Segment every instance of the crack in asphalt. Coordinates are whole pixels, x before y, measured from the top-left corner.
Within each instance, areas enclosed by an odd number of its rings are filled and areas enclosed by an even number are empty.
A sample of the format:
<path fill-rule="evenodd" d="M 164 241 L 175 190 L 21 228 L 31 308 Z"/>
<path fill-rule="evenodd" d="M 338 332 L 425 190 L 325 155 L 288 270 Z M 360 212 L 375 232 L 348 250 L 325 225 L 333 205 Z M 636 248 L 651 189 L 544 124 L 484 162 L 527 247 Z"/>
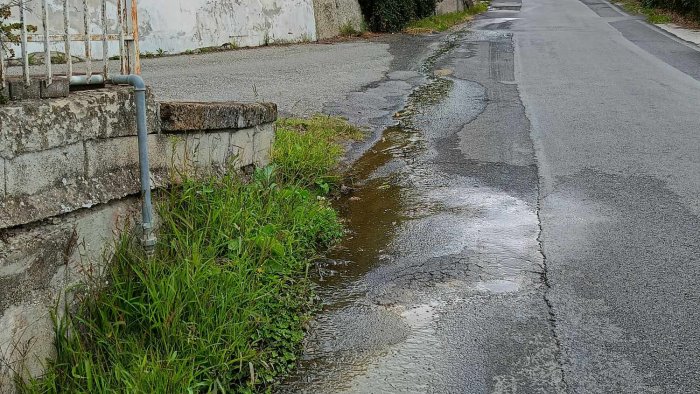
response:
<path fill-rule="evenodd" d="M 563 363 L 563 356 L 561 342 L 557 332 L 557 318 L 553 304 L 548 296 L 552 288 L 549 280 L 548 263 L 547 256 L 544 247 L 543 230 L 541 214 L 542 197 L 541 192 L 541 188 L 538 181 L 537 189 L 538 193 L 536 212 L 538 231 L 537 242 L 539 246 L 538 251 L 542 258 L 542 270 L 540 273 L 541 280 L 545 287 L 543 294 L 543 299 L 546 305 L 549 316 L 549 322 L 551 333 L 555 343 L 556 351 L 556 359 L 562 378 L 562 383 L 564 387 L 564 391 L 568 392 L 567 380 Z"/>

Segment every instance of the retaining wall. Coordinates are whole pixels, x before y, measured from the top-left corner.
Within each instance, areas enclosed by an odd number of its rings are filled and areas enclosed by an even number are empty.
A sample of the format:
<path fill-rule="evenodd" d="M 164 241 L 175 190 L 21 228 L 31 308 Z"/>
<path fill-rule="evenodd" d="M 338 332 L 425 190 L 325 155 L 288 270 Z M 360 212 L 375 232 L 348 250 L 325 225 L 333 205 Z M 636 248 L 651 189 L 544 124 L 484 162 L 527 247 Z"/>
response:
<path fill-rule="evenodd" d="M 0 265 L 0 393 L 12 390 L 11 376 L 26 366 L 26 373 L 39 374 L 46 358 L 53 354 L 53 332 L 50 313 L 59 302 L 70 302 L 75 293 L 65 291 L 93 277 L 99 277 L 116 236 L 122 231 L 137 228 L 140 213 L 138 153 L 133 99 L 130 87 L 121 87 L 72 94 L 68 98 L 47 100 L 27 100 L 0 107 Z M 277 112 L 275 104 L 205 103 L 157 103 L 149 93 L 148 100 L 149 152 L 152 168 L 152 187 L 166 187 L 177 180 L 181 171 L 197 171 L 268 164 Z"/>

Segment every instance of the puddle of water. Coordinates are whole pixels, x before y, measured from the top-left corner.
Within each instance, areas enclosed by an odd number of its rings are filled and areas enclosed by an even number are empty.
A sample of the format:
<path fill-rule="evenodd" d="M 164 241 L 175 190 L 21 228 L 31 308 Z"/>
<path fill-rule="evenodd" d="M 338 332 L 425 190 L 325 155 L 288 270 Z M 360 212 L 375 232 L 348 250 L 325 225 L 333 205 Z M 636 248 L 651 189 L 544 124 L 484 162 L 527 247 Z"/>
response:
<path fill-rule="evenodd" d="M 507 293 L 511 293 L 519 291 L 520 286 L 517 282 L 508 280 L 491 280 L 477 283 L 476 288 L 477 290 L 492 293 L 498 294 Z"/>
<path fill-rule="evenodd" d="M 380 140 L 355 163 L 351 177 L 352 193 L 335 203 L 346 223 L 348 236 L 319 266 L 318 293 L 324 304 L 324 312 L 317 317 L 309 337 L 304 360 L 296 375 L 289 380 L 283 390 L 293 392 L 426 392 L 440 377 L 440 368 L 447 368 L 446 347 L 437 330 L 443 308 L 448 303 L 461 302 L 458 297 L 481 293 L 502 294 L 522 291 L 518 275 L 536 259 L 522 252 L 531 243 L 536 246 L 536 219 L 527 204 L 503 192 L 479 185 L 477 180 L 443 173 L 439 167 L 425 160 L 435 154 L 435 140 L 456 132 L 455 125 L 463 125 L 483 110 L 483 91 L 447 77 L 451 70 L 432 71 L 441 55 L 458 47 L 450 41 L 425 63 L 430 83 L 412 93 L 405 111 L 396 117 L 404 126 L 388 128 Z M 422 133 L 412 129 L 411 123 L 429 114 L 432 121 Z M 452 93 L 455 89 L 461 89 L 457 100 Z M 456 101 L 461 103 L 453 110 L 449 105 Z M 445 120 L 444 110 L 454 115 Z"/>
<path fill-rule="evenodd" d="M 350 177 L 353 190 L 351 196 L 337 201 L 335 205 L 345 220 L 348 233 L 340 245 L 327 255 L 327 259 L 320 263 L 320 271 L 322 275 L 317 281 L 320 286 L 317 291 L 328 307 L 345 305 L 342 301 L 351 300 L 360 290 L 348 292 L 339 291 L 353 285 L 353 280 L 361 277 L 384 260 L 385 247 L 390 242 L 401 223 L 407 219 L 401 181 L 395 177 L 397 170 L 406 165 L 406 160 L 419 149 L 419 140 L 412 131 L 399 127 L 392 127 L 385 131 L 381 140 L 361 158 L 356 163 Z"/>

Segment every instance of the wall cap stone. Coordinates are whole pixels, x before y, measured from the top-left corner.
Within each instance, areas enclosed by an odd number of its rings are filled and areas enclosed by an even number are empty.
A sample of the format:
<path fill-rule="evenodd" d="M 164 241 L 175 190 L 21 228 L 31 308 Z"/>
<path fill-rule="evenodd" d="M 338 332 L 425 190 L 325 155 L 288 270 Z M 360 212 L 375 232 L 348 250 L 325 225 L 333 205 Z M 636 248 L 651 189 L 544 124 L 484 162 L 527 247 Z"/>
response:
<path fill-rule="evenodd" d="M 167 132 L 202 131 L 232 129 L 242 129 L 254 127 L 259 125 L 276 121 L 278 114 L 276 103 L 210 102 L 160 102 L 161 130 Z"/>

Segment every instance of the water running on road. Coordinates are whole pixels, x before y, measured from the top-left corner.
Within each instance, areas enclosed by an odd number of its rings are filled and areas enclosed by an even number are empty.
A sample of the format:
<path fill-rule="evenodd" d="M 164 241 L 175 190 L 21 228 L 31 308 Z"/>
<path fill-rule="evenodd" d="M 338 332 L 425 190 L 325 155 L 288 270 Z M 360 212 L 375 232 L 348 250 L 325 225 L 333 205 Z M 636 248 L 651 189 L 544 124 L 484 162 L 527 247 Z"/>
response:
<path fill-rule="evenodd" d="M 550 392 L 561 391 L 561 372 L 556 360 L 557 350 L 549 323 L 542 279 L 543 265 L 538 242 L 539 227 L 536 209 L 537 175 L 526 129 L 505 131 L 509 135 L 494 140 L 480 134 L 478 118 L 486 116 L 512 116 L 522 108 L 505 105 L 498 99 L 517 90 L 512 84 L 512 48 L 509 36 L 501 33 L 460 33 L 451 36 L 425 63 L 423 71 L 431 82 L 411 95 L 405 110 L 400 112 L 402 126 L 387 128 L 379 142 L 358 160 L 352 173 L 354 192 L 338 204 L 351 231 L 341 247 L 319 264 L 318 293 L 324 307 L 312 325 L 301 370 L 282 391 L 383 393 L 388 392 L 465 392 L 508 391 L 515 387 Z M 511 156 L 497 160 L 471 155 L 470 143 L 492 148 L 503 143 L 517 145 L 521 140 L 524 146 L 510 146 Z M 481 72 L 468 78 L 464 74 L 481 65 Z"/>

